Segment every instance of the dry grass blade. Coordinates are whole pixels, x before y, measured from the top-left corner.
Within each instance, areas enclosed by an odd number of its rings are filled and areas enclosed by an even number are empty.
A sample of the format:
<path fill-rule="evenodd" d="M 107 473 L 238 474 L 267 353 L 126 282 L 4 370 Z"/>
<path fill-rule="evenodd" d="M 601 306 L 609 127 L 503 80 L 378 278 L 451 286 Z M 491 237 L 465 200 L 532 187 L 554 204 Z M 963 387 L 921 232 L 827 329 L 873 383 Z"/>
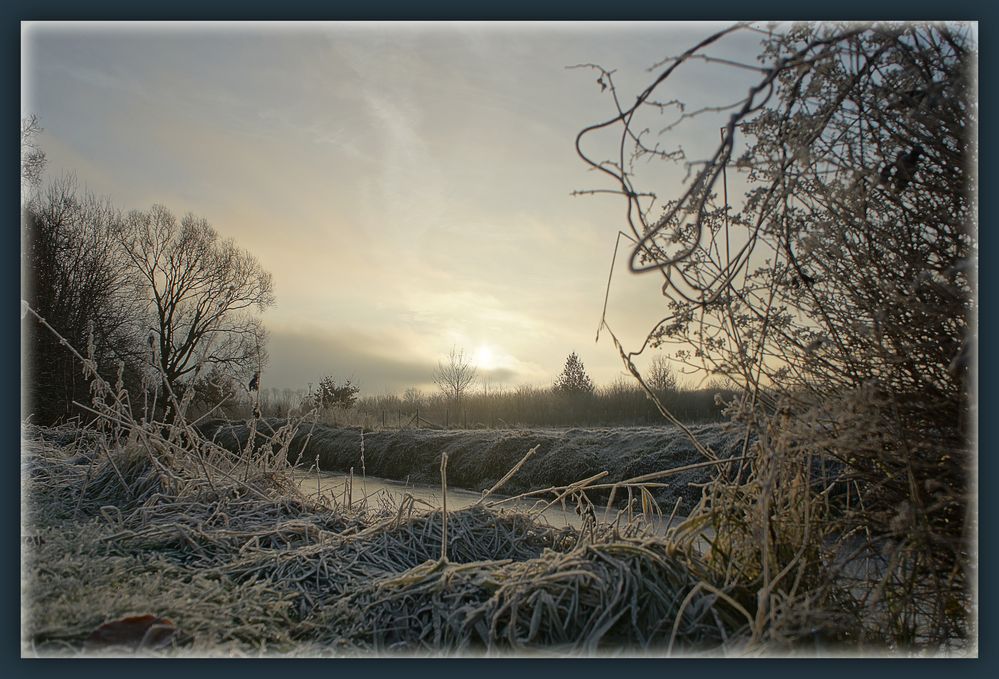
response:
<path fill-rule="evenodd" d="M 448 513 L 447 506 L 447 453 L 442 454 L 440 471 L 441 475 L 442 503 L 442 534 L 440 562 L 447 562 Z"/>
<path fill-rule="evenodd" d="M 537 451 L 540 446 L 534 445 L 514 467 L 513 467 L 498 481 L 491 487 L 474 503 L 478 505 L 484 502 L 486 498 L 504 486 L 526 463 Z"/>

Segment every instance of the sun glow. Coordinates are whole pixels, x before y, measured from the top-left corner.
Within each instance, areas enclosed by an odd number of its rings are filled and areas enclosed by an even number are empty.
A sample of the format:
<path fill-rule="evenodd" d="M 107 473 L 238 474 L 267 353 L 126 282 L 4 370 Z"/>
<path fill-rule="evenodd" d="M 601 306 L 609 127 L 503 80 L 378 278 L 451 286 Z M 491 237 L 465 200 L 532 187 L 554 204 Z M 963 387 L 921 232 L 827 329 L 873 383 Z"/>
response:
<path fill-rule="evenodd" d="M 475 364 L 477 368 L 484 370 L 491 370 L 496 367 L 495 360 L 495 356 L 492 348 L 487 345 L 480 345 L 476 351 L 475 356 Z"/>

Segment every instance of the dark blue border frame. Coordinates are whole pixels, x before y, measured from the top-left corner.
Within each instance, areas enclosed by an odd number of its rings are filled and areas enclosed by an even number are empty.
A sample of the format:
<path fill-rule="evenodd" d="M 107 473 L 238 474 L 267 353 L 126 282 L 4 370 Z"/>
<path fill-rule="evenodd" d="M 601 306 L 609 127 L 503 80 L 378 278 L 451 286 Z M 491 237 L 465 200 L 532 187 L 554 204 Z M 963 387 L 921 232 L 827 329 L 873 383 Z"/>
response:
<path fill-rule="evenodd" d="M 989 582 L 994 530 L 988 518 L 995 514 L 995 497 L 988 491 L 995 464 L 991 459 L 994 358 L 986 348 L 993 337 L 995 274 L 983 265 L 980 272 L 980 392 L 979 473 L 981 529 L 980 536 L 980 660 L 762 660 L 756 661 L 623 659 L 570 660 L 566 659 L 454 660 L 384 659 L 358 660 L 260 660 L 253 662 L 210 660 L 143 661 L 20 660 L 20 626 L 19 553 L 20 479 L 14 463 L 19 457 L 19 380 L 14 378 L 20 364 L 18 184 L 15 176 L 12 126 L 20 115 L 20 20 L 315 20 L 382 19 L 627 20 L 834 19 L 980 20 L 980 263 L 987 264 L 994 252 L 993 215 L 995 137 L 990 125 L 995 107 L 995 55 L 990 20 L 994 11 L 974 1 L 893 0 L 875 5 L 868 0 L 840 0 L 821 7 L 803 5 L 800 0 L 770 0 L 757 4 L 722 0 L 712 3 L 641 2 L 637 3 L 547 2 L 512 0 L 491 6 L 462 2 L 390 2 L 347 4 L 288 1 L 278 3 L 248 0 L 232 8 L 182 0 L 162 6 L 118 0 L 84 3 L 61 0 L 14 0 L 3 7 L 0 40 L 5 118 L 10 126 L 3 185 L 9 223 L 2 231 L 5 242 L 0 267 L 0 352 L 7 367 L 0 382 L 0 412 L 7 424 L 0 447 L 10 457 L 3 475 L 2 512 L 10 523 L 2 564 L 2 614 L 0 618 L 0 666 L 8 677 L 139 674 L 145 677 L 227 675 L 268 677 L 278 671 L 413 678 L 476 675 L 481 679 L 515 675 L 605 677 L 610 673 L 626 672 L 638 676 L 658 676 L 666 673 L 815 676 L 903 674 L 907 676 L 992 676 L 996 669 L 989 641 L 995 641 L 995 589 Z"/>

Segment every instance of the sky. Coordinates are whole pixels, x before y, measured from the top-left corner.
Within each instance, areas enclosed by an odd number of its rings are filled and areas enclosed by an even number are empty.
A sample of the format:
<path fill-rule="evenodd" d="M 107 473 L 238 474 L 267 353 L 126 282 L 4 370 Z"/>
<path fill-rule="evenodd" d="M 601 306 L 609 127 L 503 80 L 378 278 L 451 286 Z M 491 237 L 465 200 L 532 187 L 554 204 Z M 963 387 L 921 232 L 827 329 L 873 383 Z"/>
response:
<path fill-rule="evenodd" d="M 626 227 L 623 197 L 607 195 L 572 196 L 576 190 L 613 188 L 578 158 L 573 143 L 580 129 L 613 116 L 613 104 L 592 70 L 566 68 L 591 62 L 612 70 L 621 100 L 630 101 L 662 70 L 649 68 L 723 27 L 718 24 L 650 23 L 577 23 L 85 24 L 34 22 L 22 24 L 22 115 L 38 115 L 49 179 L 73 172 L 80 184 L 126 210 L 162 204 L 178 216 L 194 212 L 255 256 L 274 279 L 277 304 L 262 315 L 270 336 L 265 385 L 299 390 L 327 375 L 353 379 L 365 394 L 399 393 L 409 386 L 432 389 L 433 368 L 455 347 L 466 352 L 492 387 L 552 384 L 570 352 L 577 352 L 595 383 L 606 384 L 627 373 L 608 335 L 595 342 L 617 231 Z M 628 274 L 626 248 L 618 252 L 606 320 L 628 349 L 636 349 L 666 309 L 656 277 Z M 730 103 L 745 94 L 753 73 L 695 63 L 678 73 L 668 94 L 696 106 Z M 723 119 L 704 116 L 670 139 L 695 160 L 713 150 Z M 741 34 L 718 48 L 717 55 L 753 62 L 759 38 Z M 681 167 L 655 167 L 659 195 L 679 195 L 685 175 Z"/>

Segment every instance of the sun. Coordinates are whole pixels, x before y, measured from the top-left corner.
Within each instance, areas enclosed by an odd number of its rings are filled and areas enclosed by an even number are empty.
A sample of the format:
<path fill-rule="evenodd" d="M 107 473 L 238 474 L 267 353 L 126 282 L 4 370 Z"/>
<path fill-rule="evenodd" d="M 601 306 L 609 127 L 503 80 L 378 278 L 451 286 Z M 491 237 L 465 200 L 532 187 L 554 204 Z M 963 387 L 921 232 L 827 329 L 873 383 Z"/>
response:
<path fill-rule="evenodd" d="M 479 369 L 486 370 L 492 370 L 495 366 L 495 356 L 492 348 L 487 345 L 480 345 L 475 353 L 475 364 Z"/>

